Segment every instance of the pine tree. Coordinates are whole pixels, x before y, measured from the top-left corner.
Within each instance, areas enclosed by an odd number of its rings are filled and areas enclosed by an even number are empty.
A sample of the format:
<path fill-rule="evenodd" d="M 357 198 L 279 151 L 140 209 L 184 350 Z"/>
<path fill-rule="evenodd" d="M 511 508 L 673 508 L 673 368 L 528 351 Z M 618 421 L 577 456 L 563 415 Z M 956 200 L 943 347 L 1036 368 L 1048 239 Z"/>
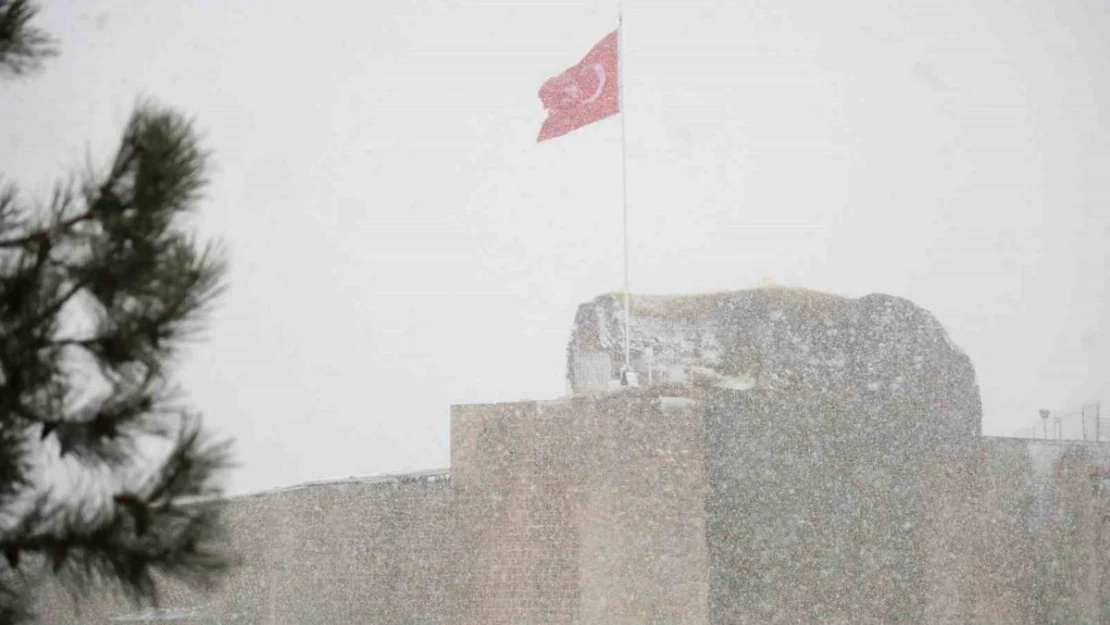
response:
<path fill-rule="evenodd" d="M 47 202 L 29 205 L 14 186 L 0 179 L 0 584 L 0 625 L 30 619 L 36 587 L 55 580 L 79 598 L 91 591 L 114 587 L 136 603 L 156 603 L 161 579 L 170 577 L 202 585 L 214 584 L 232 563 L 222 540 L 216 478 L 229 464 L 229 446 L 206 434 L 197 415 L 183 406 L 169 379 L 172 360 L 224 286 L 225 264 L 219 246 L 198 243 L 181 222 L 196 205 L 204 186 L 206 157 L 190 122 L 169 109 L 142 102 L 132 114 L 114 158 L 105 170 L 60 183 Z M 25 0 L 0 0 L 0 73 L 19 77 L 35 71 L 55 50 L 54 40 L 30 24 L 38 7 Z"/>
<path fill-rule="evenodd" d="M 16 75 L 23 75 L 40 68 L 43 60 L 56 53 L 55 41 L 43 31 L 31 25 L 31 21 L 37 13 L 37 7 L 26 0 L 0 0 L 0 71 Z"/>

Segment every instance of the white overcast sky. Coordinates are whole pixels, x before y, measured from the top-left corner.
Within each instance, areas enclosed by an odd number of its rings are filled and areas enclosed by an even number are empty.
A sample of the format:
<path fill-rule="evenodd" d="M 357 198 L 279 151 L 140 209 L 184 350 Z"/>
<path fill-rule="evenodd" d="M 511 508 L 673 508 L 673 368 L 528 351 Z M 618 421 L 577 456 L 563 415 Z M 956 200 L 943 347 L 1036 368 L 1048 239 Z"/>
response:
<path fill-rule="evenodd" d="M 616 2 L 445 1 L 238 1 L 47 0 L 40 24 L 61 39 L 64 53 L 37 77 L 1 85 L 0 171 L 41 199 L 58 175 L 107 158 L 136 98 L 146 95 L 193 115 L 214 153 L 215 170 L 199 223 L 204 233 L 226 239 L 232 257 L 231 289 L 212 319 L 207 342 L 192 347 L 179 378 L 211 425 L 236 438 L 240 464 L 228 485 L 236 493 L 309 480 L 444 467 L 448 465 L 449 404 L 559 397 L 564 391 L 564 349 L 576 305 L 621 285 L 620 120 L 614 117 L 547 144 L 534 143 L 544 113 L 536 94 L 542 81 L 574 63 L 616 24 Z M 667 2 L 627 0 L 623 11 L 632 286 L 636 292 L 681 293 L 752 287 L 767 281 L 858 296 L 878 291 L 909 298 L 936 315 L 975 363 L 982 391 L 986 434 L 1006 434 L 1035 423 L 1037 408 L 1068 408 L 1110 396 L 1110 5 L 1103 0 Z"/>

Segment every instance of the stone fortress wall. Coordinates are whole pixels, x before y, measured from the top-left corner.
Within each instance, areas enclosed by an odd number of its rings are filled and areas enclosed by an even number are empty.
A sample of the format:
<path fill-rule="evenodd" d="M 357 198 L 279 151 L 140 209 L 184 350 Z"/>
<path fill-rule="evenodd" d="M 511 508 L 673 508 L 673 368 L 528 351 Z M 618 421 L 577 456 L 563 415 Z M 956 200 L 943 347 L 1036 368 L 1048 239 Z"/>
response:
<path fill-rule="evenodd" d="M 847 623 L 1110 623 L 1110 563 L 1103 475 L 1110 472 L 1110 447 L 1104 444 L 981 437 L 981 406 L 972 365 L 931 315 L 903 299 L 875 295 L 855 300 L 803 291 L 763 289 L 709 296 L 634 299 L 634 362 L 647 386 L 610 392 L 583 384 L 566 400 L 452 407 L 450 471 L 320 484 L 227 500 L 232 543 L 246 561 L 216 593 L 201 594 L 171 585 L 161 611 L 143 611 L 102 596 L 77 617 L 55 594 L 43 599 L 47 623 L 257 623 L 546 625 Z M 607 295 L 581 307 L 568 350 L 568 376 L 575 387 L 575 364 L 622 357 L 612 329 L 619 299 Z M 666 376 L 649 370 L 662 361 Z"/>

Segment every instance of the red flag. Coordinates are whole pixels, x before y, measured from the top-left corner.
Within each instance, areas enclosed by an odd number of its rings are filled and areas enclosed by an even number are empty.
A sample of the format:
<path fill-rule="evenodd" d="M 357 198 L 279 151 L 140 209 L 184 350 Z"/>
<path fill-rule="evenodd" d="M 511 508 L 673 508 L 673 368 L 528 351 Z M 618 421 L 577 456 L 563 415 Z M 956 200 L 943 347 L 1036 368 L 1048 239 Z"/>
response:
<path fill-rule="evenodd" d="M 614 31 L 598 43 L 577 65 L 546 81 L 539 91 L 539 96 L 548 114 L 538 136 L 538 142 L 561 136 L 581 127 L 616 114 L 620 111 L 618 64 L 618 32 Z"/>

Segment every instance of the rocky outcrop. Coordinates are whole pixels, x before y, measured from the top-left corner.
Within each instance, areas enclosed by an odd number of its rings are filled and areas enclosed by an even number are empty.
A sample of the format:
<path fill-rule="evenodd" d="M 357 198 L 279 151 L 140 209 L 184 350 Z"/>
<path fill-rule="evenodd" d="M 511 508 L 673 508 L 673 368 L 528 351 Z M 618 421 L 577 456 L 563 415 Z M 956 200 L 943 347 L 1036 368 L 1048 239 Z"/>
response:
<path fill-rule="evenodd" d="M 938 321 L 926 311 L 905 299 L 879 294 L 853 299 L 804 289 L 762 288 L 741 291 L 687 296 L 631 296 L 630 348 L 632 365 L 642 383 L 696 387 L 711 386 L 738 389 L 782 389 L 813 385 L 833 392 L 847 383 L 872 391 L 897 391 L 904 386 L 906 376 L 928 368 L 928 362 L 941 360 L 970 373 L 970 361 L 950 340 Z M 610 363 L 610 377 L 615 378 L 623 357 L 623 303 L 620 295 L 603 295 L 579 307 L 568 347 L 568 380 L 577 395 L 601 386 L 582 375 L 581 363 L 602 358 Z"/>
<path fill-rule="evenodd" d="M 731 292 L 684 296 L 635 296 L 631 297 L 630 348 L 632 365 L 641 383 L 668 395 L 695 397 L 723 389 L 765 397 L 783 394 L 800 397 L 829 415 L 848 405 L 890 407 L 894 412 L 919 413 L 933 433 L 950 441 L 972 441 L 980 435 L 981 403 L 974 370 L 967 355 L 952 343 L 943 327 L 929 312 L 903 298 L 878 293 L 855 299 L 815 291 L 773 287 Z M 579 307 L 568 347 L 568 381 L 576 396 L 604 390 L 623 362 L 623 303 L 621 295 L 604 295 Z M 921 430 L 924 424 L 901 424 L 897 427 Z M 915 407 L 912 411 L 895 410 L 898 406 Z"/>

